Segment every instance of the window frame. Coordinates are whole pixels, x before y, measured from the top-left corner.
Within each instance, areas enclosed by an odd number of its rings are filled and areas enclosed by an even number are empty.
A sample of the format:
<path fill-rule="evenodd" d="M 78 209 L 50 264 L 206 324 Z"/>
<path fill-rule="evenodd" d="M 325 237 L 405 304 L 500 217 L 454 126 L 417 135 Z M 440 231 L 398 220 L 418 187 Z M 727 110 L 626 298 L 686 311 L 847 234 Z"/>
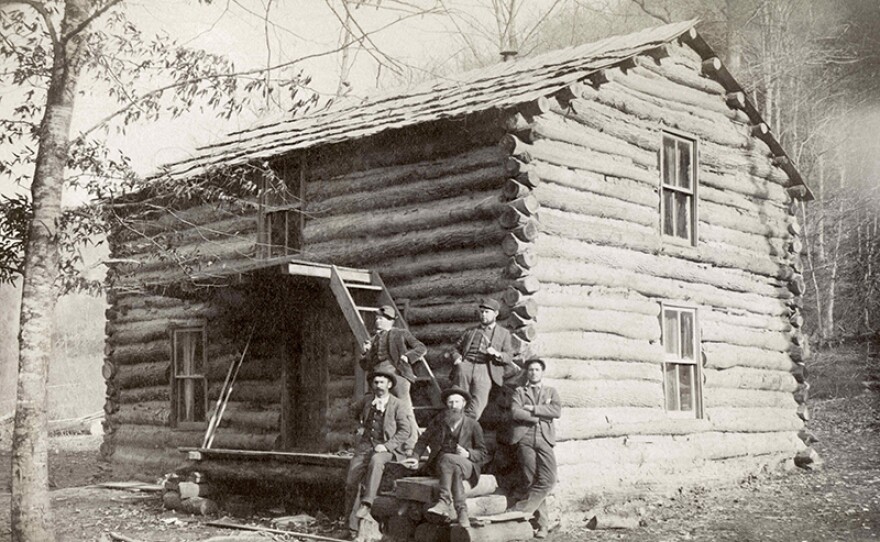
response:
<path fill-rule="evenodd" d="M 698 139 L 692 135 L 663 128 L 660 133 L 659 165 L 660 171 L 659 187 L 660 213 L 659 229 L 661 237 L 664 241 L 687 246 L 696 246 L 698 241 L 699 207 L 699 150 Z M 691 190 L 684 189 L 677 184 L 677 175 L 674 183 L 669 183 L 665 177 L 666 165 L 664 148 L 666 137 L 678 142 L 689 143 L 691 148 Z M 679 194 L 684 194 L 690 197 L 690 222 L 689 226 L 690 238 L 686 239 L 674 234 L 665 233 L 666 205 L 665 194 L 667 190 Z M 677 228 L 673 224 L 673 231 Z"/>
<path fill-rule="evenodd" d="M 261 176 L 258 181 L 259 185 L 257 237 L 258 256 L 265 259 L 299 254 L 303 243 L 302 234 L 304 226 L 305 180 L 305 166 L 303 161 L 296 165 L 285 162 L 280 164 L 280 175 L 270 172 Z M 273 244 L 273 223 L 277 220 L 283 220 L 284 244 Z"/>
<path fill-rule="evenodd" d="M 203 429 L 207 426 L 209 415 L 209 406 L 207 374 L 207 327 L 205 323 L 196 325 L 176 325 L 172 324 L 169 328 L 169 337 L 171 348 L 170 387 L 170 424 L 172 428 L 181 429 Z M 179 417 L 180 407 L 178 395 L 179 391 L 179 384 L 180 380 L 202 380 L 204 420 L 194 421 L 180 421 Z M 183 333 L 199 333 L 201 342 L 201 360 L 202 374 L 197 373 L 182 375 L 178 375 L 178 365 L 179 361 L 177 355 L 178 335 Z"/>
<path fill-rule="evenodd" d="M 663 397 L 663 406 L 667 416 L 675 418 L 692 419 L 700 419 L 704 418 L 703 399 L 703 383 L 701 342 L 699 320 L 699 312 L 698 307 L 678 304 L 661 303 L 660 319 L 661 335 L 661 343 L 664 354 L 664 359 L 661 365 Z M 688 313 L 692 315 L 691 319 L 693 327 L 691 334 L 692 338 L 693 360 L 679 356 L 671 356 L 667 352 L 666 314 L 670 311 L 678 312 L 678 333 L 680 338 L 682 333 L 680 313 Z M 692 395 L 691 410 L 670 409 L 667 394 L 669 387 L 667 368 L 671 365 L 693 367 Z M 680 408 L 681 398 L 680 382 L 678 378 L 673 382 L 677 395 L 676 401 Z"/>

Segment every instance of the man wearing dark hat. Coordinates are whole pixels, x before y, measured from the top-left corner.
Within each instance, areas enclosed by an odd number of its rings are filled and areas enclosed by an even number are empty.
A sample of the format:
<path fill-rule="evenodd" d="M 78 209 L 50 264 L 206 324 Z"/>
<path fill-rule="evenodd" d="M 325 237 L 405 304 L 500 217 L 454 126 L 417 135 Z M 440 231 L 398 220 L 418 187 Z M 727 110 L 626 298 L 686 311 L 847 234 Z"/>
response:
<path fill-rule="evenodd" d="M 510 332 L 496 323 L 496 319 L 501 305 L 496 299 L 486 298 L 480 301 L 478 308 L 480 325 L 466 330 L 457 343 L 453 355 L 453 363 L 457 368 L 456 385 L 472 394 L 473 400 L 468 403 L 467 414 L 478 420 L 486 406 L 493 382 L 502 387 L 504 380 L 505 366 L 515 367 L 513 360 L 514 348 Z"/>
<path fill-rule="evenodd" d="M 537 517 L 538 527 L 536 537 L 545 538 L 549 529 L 549 522 L 545 500 L 556 481 L 555 437 L 554 420 L 561 416 L 561 403 L 558 393 L 554 388 L 544 385 L 542 381 L 546 365 L 542 359 L 534 358 L 525 363 L 527 382 L 515 390 L 511 410 L 513 423 L 511 443 L 517 447 L 517 456 L 523 478 L 527 486 L 527 497 L 516 504 L 515 509 Z"/>
<path fill-rule="evenodd" d="M 392 390 L 393 395 L 403 401 L 411 408 L 410 389 L 412 383 L 416 378 L 411 364 L 426 354 L 427 350 L 424 344 L 416 339 L 409 330 L 402 328 L 395 328 L 394 323 L 397 317 L 395 309 L 391 306 L 386 305 L 379 308 L 376 314 L 376 332 L 372 338 L 363 343 L 360 365 L 367 372 L 379 370 L 395 374 L 395 384 Z"/>
<path fill-rule="evenodd" d="M 414 430 L 410 423 L 409 412 L 403 402 L 390 394 L 395 384 L 395 374 L 387 371 L 375 371 L 368 376 L 372 387 L 372 395 L 365 396 L 364 404 L 359 417 L 359 438 L 348 471 L 345 490 L 345 510 L 350 512 L 349 519 L 349 530 L 358 531 L 359 520 L 367 517 L 380 485 L 386 463 L 393 460 L 401 461 L 406 457 L 405 444 Z"/>
<path fill-rule="evenodd" d="M 430 447 L 430 454 L 423 468 L 424 472 L 438 476 L 440 493 L 438 502 L 427 511 L 429 515 L 449 521 L 455 518 L 462 527 L 470 527 L 463 481 L 467 480 L 472 487 L 476 486 L 480 476 L 481 468 L 488 456 L 481 427 L 476 420 L 463 414 L 465 406 L 471 399 L 470 394 L 465 390 L 453 387 L 443 391 L 442 398 L 447 408 L 435 417 L 418 440 L 412 454 L 403 463 L 414 470 L 418 465 L 418 459 L 426 449 Z"/>

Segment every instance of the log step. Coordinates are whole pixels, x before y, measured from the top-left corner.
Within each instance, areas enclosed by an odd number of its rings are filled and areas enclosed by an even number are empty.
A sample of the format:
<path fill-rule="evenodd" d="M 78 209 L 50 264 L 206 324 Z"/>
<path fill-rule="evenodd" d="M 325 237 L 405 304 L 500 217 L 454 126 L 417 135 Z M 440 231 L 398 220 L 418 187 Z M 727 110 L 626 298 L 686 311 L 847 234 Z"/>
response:
<path fill-rule="evenodd" d="M 432 477 L 405 477 L 395 481 L 394 495 L 399 499 L 411 500 L 426 503 L 434 503 L 439 497 L 439 479 Z M 477 485 L 472 488 L 468 482 L 464 482 L 465 494 L 467 498 L 489 495 L 495 493 L 499 486 L 494 475 L 481 475 Z"/>

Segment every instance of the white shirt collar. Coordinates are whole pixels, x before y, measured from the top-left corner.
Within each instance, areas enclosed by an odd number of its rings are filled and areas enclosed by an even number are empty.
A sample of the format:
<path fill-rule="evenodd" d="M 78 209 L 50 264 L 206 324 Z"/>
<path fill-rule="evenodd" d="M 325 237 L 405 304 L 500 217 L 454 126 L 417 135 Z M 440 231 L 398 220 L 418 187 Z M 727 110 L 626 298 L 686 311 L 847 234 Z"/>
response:
<path fill-rule="evenodd" d="M 380 397 L 376 396 L 371 403 L 371 404 L 376 410 L 380 412 L 384 412 L 390 397 L 390 394 L 386 394 L 384 397 Z"/>

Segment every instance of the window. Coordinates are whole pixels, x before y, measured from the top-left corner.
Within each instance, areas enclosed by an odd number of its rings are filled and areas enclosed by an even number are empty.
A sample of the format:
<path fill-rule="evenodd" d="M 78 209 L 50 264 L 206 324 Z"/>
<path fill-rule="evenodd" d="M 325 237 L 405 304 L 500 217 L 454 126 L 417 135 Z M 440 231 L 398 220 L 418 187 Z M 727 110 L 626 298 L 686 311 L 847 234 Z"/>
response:
<path fill-rule="evenodd" d="M 692 244 L 696 243 L 695 229 L 696 225 L 696 141 L 671 134 L 664 133 L 662 137 L 661 168 L 662 173 L 661 200 L 661 227 L 664 235 L 685 240 Z"/>
<path fill-rule="evenodd" d="M 195 328 L 180 328 L 172 330 L 173 373 L 172 384 L 172 420 L 175 426 L 184 426 L 188 424 L 200 424 L 206 421 L 207 403 L 207 380 L 205 376 L 206 356 L 206 332 L 204 326 Z"/>
<path fill-rule="evenodd" d="M 284 162 L 277 176 L 271 169 L 260 179 L 260 195 L 259 204 L 260 208 L 259 239 L 260 256 L 265 258 L 297 254 L 301 251 L 303 219 L 302 207 L 303 195 L 303 169 L 298 170 Z"/>
<path fill-rule="evenodd" d="M 663 307 L 662 314 L 662 340 L 665 351 L 665 360 L 663 364 L 663 377 L 666 412 L 675 413 L 683 413 L 688 417 L 702 417 L 700 358 L 699 343 L 696 334 L 696 313 L 694 309 Z"/>

